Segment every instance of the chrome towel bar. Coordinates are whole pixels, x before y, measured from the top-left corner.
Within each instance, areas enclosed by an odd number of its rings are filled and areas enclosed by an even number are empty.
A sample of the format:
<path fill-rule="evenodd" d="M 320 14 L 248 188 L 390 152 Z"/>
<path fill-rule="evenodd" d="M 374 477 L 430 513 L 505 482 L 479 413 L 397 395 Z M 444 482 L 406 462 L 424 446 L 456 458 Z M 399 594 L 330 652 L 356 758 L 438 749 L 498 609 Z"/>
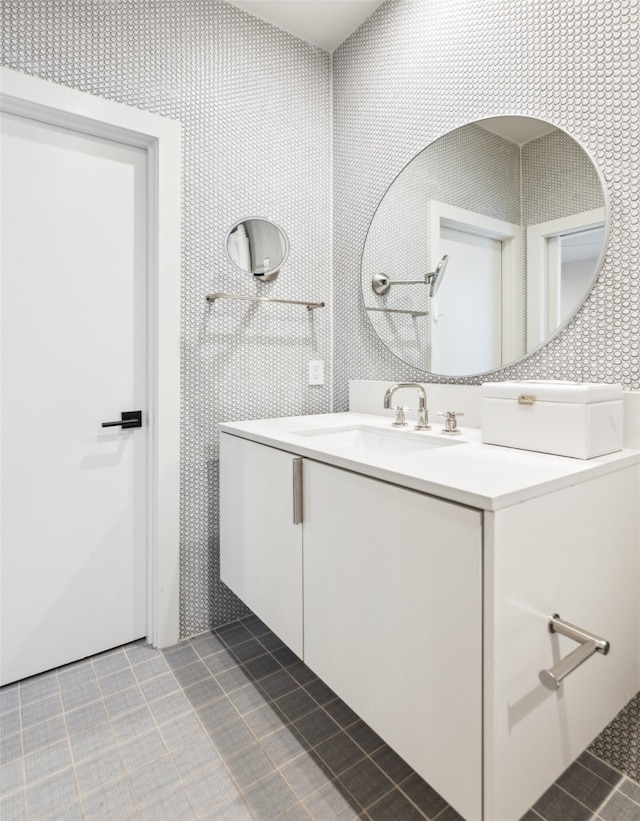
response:
<path fill-rule="evenodd" d="M 548 623 L 549 632 L 563 635 L 579 643 L 579 647 L 552 667 L 539 672 L 539 680 L 544 687 L 553 691 L 558 689 L 563 679 L 597 651 L 604 655 L 609 652 L 610 646 L 609 642 L 599 637 L 560 619 L 559 614 L 553 614 Z"/>
<path fill-rule="evenodd" d="M 371 307 L 365 306 L 365 310 L 401 314 L 410 314 L 413 318 L 421 316 L 427 316 L 429 312 L 425 311 L 418 311 L 403 309 L 399 309 L 376 307 Z"/>
<path fill-rule="evenodd" d="M 316 308 L 320 308 L 325 306 L 325 302 L 296 301 L 298 300 L 281 299 L 235 294 L 220 292 L 206 295 L 206 302 L 213 303 L 220 299 L 238 300 L 268 303 L 279 303 L 297 305 L 304 305 L 310 311 Z"/>

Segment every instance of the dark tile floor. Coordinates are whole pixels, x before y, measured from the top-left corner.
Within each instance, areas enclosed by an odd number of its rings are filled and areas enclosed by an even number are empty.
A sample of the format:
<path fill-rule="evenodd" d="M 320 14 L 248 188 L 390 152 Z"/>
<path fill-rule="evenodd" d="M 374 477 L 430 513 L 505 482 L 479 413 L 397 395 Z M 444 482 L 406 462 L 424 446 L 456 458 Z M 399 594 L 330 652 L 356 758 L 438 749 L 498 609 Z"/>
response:
<path fill-rule="evenodd" d="M 340 700 L 253 615 L 211 633 L 201 634 L 163 653 L 138 642 L 3 688 L 0 692 L 1 719 L 0 816 L 4 821 L 24 819 L 95 819 L 99 821 L 215 819 L 219 821 L 258 819 L 337 821 L 359 818 L 371 821 L 455 821 L 461 817 Z M 587 821 L 640 821 L 640 786 L 589 753 L 584 753 L 524 817 L 528 821 Z"/>

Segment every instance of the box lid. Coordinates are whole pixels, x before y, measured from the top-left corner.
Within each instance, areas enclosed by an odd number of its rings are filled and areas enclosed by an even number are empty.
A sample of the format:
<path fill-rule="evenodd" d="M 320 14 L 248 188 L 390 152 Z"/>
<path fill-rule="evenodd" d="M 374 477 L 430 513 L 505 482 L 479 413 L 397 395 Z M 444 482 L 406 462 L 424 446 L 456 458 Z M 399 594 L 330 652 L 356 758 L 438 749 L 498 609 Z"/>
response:
<path fill-rule="evenodd" d="M 535 401 L 562 402 L 588 404 L 622 399 L 622 386 L 613 384 L 584 383 L 556 380 L 527 380 L 523 381 L 484 383 L 482 387 L 482 397 L 512 399 L 516 400 L 521 396 L 534 397 Z"/>

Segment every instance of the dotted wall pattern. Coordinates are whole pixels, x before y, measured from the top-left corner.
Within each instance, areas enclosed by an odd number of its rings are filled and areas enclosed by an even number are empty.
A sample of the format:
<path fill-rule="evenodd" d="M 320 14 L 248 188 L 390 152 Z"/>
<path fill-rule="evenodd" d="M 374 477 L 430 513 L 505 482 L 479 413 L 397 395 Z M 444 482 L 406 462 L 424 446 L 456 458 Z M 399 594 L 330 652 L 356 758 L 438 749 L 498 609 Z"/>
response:
<path fill-rule="evenodd" d="M 559 130 L 530 141 L 522 147 L 522 169 L 523 209 L 522 224 L 528 226 L 601 207 L 605 204 L 601 184 L 594 166 L 587 155 L 576 142 Z"/>
<path fill-rule="evenodd" d="M 230 302 L 205 303 L 205 294 L 216 291 L 331 302 L 331 66 L 328 54 L 226 3 L 203 0 L 2 0 L 2 65 L 180 121 L 183 129 L 183 233 L 181 285 L 181 519 L 180 604 L 181 635 L 186 636 L 228 622 L 248 611 L 219 580 L 218 445 L 217 422 L 331 411 L 331 307 L 309 312 L 304 307 Z M 288 232 L 291 253 L 276 282 L 260 283 L 237 271 L 224 256 L 223 239 L 227 228 L 238 219 L 255 214 L 270 217 Z M 327 366 L 327 385 L 310 387 L 306 383 L 308 359 L 324 359 Z"/>
<path fill-rule="evenodd" d="M 640 783 L 640 693 L 638 693 L 594 741 L 588 749 L 593 753 Z"/>
<path fill-rule="evenodd" d="M 404 165 L 430 142 L 468 121 L 507 114 L 540 117 L 567 131 L 589 151 L 605 177 L 611 208 L 611 228 L 606 259 L 595 287 L 581 311 L 559 336 L 518 364 L 493 373 L 491 379 L 553 378 L 622 383 L 626 389 L 640 390 L 640 96 L 637 92 L 637 56 L 639 48 L 639 9 L 636 0 L 557 0 L 551 4 L 526 0 L 388 0 L 334 53 L 335 281 L 335 409 L 347 408 L 349 379 L 399 379 L 477 384 L 483 377 L 447 378 L 426 374 L 399 361 L 377 338 L 363 310 L 359 286 L 360 259 L 369 222 L 383 193 Z"/>

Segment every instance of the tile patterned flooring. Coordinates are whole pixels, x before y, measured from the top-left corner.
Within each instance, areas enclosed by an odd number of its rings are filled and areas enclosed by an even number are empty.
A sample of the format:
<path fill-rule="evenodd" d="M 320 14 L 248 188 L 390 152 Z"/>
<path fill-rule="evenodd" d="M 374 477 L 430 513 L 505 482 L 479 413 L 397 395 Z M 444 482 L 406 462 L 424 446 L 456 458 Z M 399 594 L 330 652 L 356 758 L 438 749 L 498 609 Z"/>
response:
<path fill-rule="evenodd" d="M 224 821 L 258 820 L 379 821 L 459 821 L 461 817 L 253 615 L 212 632 L 196 636 L 162 653 L 137 642 L 0 689 L 1 724 L 0 817 L 3 821 L 25 819 L 186 821 L 191 818 Z M 640 821 L 640 786 L 586 751 L 524 816 L 522 821 Z"/>

